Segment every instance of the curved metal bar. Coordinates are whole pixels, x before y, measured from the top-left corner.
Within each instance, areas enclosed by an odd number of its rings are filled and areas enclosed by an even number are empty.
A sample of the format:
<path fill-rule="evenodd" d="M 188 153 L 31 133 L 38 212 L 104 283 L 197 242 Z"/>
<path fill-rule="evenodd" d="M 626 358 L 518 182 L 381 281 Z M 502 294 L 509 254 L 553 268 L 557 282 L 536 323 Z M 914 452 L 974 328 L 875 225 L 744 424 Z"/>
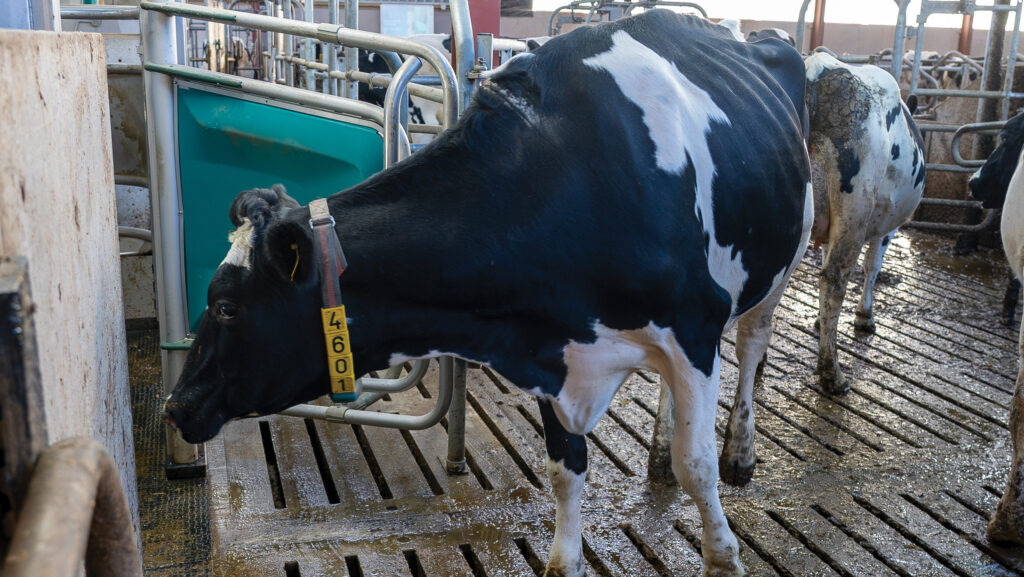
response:
<path fill-rule="evenodd" d="M 152 231 L 145 229 L 135 227 L 119 226 L 118 229 L 118 236 L 121 237 L 131 238 L 149 242 L 153 242 L 153 236 Z"/>
<path fill-rule="evenodd" d="M 239 89 L 247 93 L 278 99 L 293 103 L 370 120 L 381 126 L 384 126 L 384 115 L 381 108 L 367 103 L 323 94 L 303 89 L 257 80 L 178 65 L 160 65 L 147 62 L 144 65 L 145 70 Z"/>
<path fill-rule="evenodd" d="M 412 78 L 422 65 L 422 61 L 417 57 L 411 57 L 406 60 L 393 77 L 385 96 L 384 105 L 384 168 L 390 167 L 399 160 L 399 134 L 402 117 L 402 105 L 407 102 L 406 87 Z"/>
<path fill-rule="evenodd" d="M 315 24 L 294 20 L 287 20 L 262 15 L 177 3 L 164 3 L 144 0 L 139 4 L 143 10 L 159 12 L 164 14 L 225 23 L 264 31 L 279 32 L 316 39 L 326 43 L 352 46 L 369 50 L 382 50 L 417 56 L 436 69 L 441 77 L 445 101 L 443 125 L 447 128 L 455 123 L 461 106 L 460 85 L 450 64 L 436 49 L 416 41 L 365 31 L 348 29 L 337 25 L 325 24 Z M 470 38 L 470 57 L 472 57 L 472 38 Z M 453 23 L 457 18 L 457 14 L 453 12 Z M 464 2 L 468 0 L 454 0 Z"/>
<path fill-rule="evenodd" d="M 61 441 L 43 451 L 35 468 L 3 568 L 5 577 L 31 577 L 65 575 L 77 575 L 84 559 L 87 575 L 98 577 L 143 577 L 142 558 L 137 546 L 131 514 L 115 464 L 107 451 L 99 441 L 85 437 L 75 437 Z"/>
<path fill-rule="evenodd" d="M 556 31 L 554 24 L 554 22 L 559 13 L 567 9 L 572 9 L 576 6 L 576 2 L 575 2 L 556 8 L 549 17 L 548 26 L 548 36 L 556 36 L 560 31 L 560 25 Z"/>
<path fill-rule="evenodd" d="M 332 422 L 376 426 L 409 430 L 420 430 L 428 428 L 439 422 L 449 410 L 453 396 L 452 383 L 453 359 L 449 357 L 440 357 L 439 362 L 440 367 L 439 378 L 439 391 L 437 403 L 428 413 L 419 416 L 385 413 L 352 409 L 346 406 L 326 406 L 303 404 L 284 410 L 280 414 L 293 417 L 317 419 Z"/>
<path fill-rule="evenodd" d="M 964 135 L 981 133 L 990 134 L 998 134 L 1007 121 L 994 121 L 988 122 L 966 124 L 957 129 L 951 140 L 951 151 L 954 162 L 961 166 L 972 168 L 977 168 L 984 165 L 985 160 L 972 160 L 964 159 L 960 152 L 960 140 Z"/>
<path fill-rule="evenodd" d="M 368 84 L 372 86 L 385 87 L 389 86 L 393 77 L 387 74 L 382 74 L 362 72 L 354 72 L 350 75 L 341 71 L 335 71 L 330 74 L 334 77 L 354 80 Z M 443 103 L 443 92 L 439 89 L 423 85 L 418 82 L 410 82 L 407 87 L 410 94 L 438 103 Z M 314 70 L 326 72 L 328 67 L 326 64 L 297 57 L 282 57 L 285 61 Z M 420 77 L 415 77 L 418 81 Z"/>
<path fill-rule="evenodd" d="M 69 6 L 65 5 L 60 7 L 60 18 L 65 19 L 92 20 L 138 20 L 140 13 L 140 8 L 136 6 Z"/>
<path fill-rule="evenodd" d="M 795 41 L 798 52 L 804 53 L 803 43 L 804 37 L 804 33 L 806 22 L 806 13 L 811 1 L 812 0 L 803 0 L 798 17 L 796 28 L 796 36 Z"/>
<path fill-rule="evenodd" d="M 636 2 L 615 2 L 605 3 L 606 5 L 614 7 L 624 7 L 623 17 L 630 16 L 634 9 L 639 8 L 646 9 L 666 6 L 671 7 L 693 8 L 705 19 L 710 18 L 703 7 L 696 3 L 690 2 L 685 2 L 654 0 L 641 0 Z"/>
<path fill-rule="evenodd" d="M 421 381 L 429 366 L 429 359 L 419 359 L 414 364 L 412 370 L 403 377 L 397 379 L 365 377 L 358 380 L 363 391 L 378 393 L 397 393 L 402 392 L 411 388 Z M 357 390 L 361 387 L 357 386 Z"/>
<path fill-rule="evenodd" d="M 452 122 L 446 120 L 450 117 L 446 111 L 445 120 L 442 124 L 445 128 L 449 128 L 469 104 L 474 84 L 469 75 L 476 63 L 475 46 L 475 39 L 468 0 L 450 0 L 450 11 L 452 22 L 452 49 L 455 60 L 454 71 L 459 97 L 454 110 L 455 114 L 451 116 Z M 442 79 L 442 84 L 446 84 L 445 73 L 441 69 L 434 67 L 438 74 Z M 427 63 L 433 65 L 428 59 Z"/>
<path fill-rule="evenodd" d="M 1000 211 L 996 209 L 989 209 L 985 211 L 985 215 L 982 222 L 974 225 L 919 221 L 909 221 L 902 226 L 924 230 L 932 230 L 950 232 L 981 232 L 993 226 L 996 222 L 996 216 Z"/>

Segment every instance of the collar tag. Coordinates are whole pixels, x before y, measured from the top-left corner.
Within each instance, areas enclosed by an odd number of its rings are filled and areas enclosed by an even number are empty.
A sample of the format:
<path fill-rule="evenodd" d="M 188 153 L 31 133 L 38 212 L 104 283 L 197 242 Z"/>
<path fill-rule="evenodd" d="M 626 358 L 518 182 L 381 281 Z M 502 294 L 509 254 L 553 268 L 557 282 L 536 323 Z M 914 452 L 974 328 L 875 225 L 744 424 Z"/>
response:
<path fill-rule="evenodd" d="M 358 394 L 345 312 L 344 305 L 338 307 L 321 309 L 323 329 L 325 337 L 328 362 L 328 370 L 331 383 L 331 399 L 335 402 L 350 402 L 355 400 Z"/>

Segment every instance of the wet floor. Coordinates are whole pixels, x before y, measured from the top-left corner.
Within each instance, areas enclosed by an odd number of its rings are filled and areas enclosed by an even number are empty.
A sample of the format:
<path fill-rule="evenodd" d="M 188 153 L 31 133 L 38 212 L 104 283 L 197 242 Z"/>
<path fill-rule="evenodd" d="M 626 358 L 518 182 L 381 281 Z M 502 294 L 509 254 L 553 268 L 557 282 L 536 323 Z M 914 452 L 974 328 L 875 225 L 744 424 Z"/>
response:
<path fill-rule="evenodd" d="M 840 360 L 852 385 L 850 393 L 837 399 L 821 393 L 812 374 L 816 357 L 817 259 L 810 254 L 800 266 L 780 306 L 763 385 L 756 394 L 758 466 L 753 481 L 745 488 L 721 487 L 724 509 L 743 546 L 742 557 L 751 575 L 932 576 L 1024 575 L 1024 552 L 1000 548 L 986 541 L 984 526 L 1001 493 L 1010 454 L 1006 415 L 1017 371 L 1017 331 L 998 323 L 1006 269 L 998 252 L 955 258 L 944 248 L 949 242 L 915 233 L 898 237 L 891 246 L 876 293 L 876 335 L 863 337 L 853 334 L 852 311 L 859 290 L 851 286 L 841 320 Z M 546 477 L 539 413 L 533 400 L 493 373 L 475 368 L 468 376 L 467 438 L 470 475 L 451 477 L 445 474 L 446 422 L 425 431 L 406 432 L 275 417 L 233 423 L 206 448 L 213 574 L 284 576 L 540 576 L 553 532 L 553 502 Z M 677 488 L 650 485 L 646 478 L 646 461 L 658 395 L 657 375 L 637 373 L 619 393 L 608 414 L 588 437 L 591 466 L 584 504 L 584 544 L 588 576 L 700 575 L 700 523 L 695 505 Z M 422 386 L 374 405 L 378 410 L 423 413 L 434 403 L 437 374 L 433 368 Z M 719 445 L 737 373 L 731 334 L 723 344 L 722 389 L 718 418 Z M 182 521 L 167 522 L 177 531 L 203 531 Z M 195 563 L 192 574 L 205 574 L 206 564 Z"/>

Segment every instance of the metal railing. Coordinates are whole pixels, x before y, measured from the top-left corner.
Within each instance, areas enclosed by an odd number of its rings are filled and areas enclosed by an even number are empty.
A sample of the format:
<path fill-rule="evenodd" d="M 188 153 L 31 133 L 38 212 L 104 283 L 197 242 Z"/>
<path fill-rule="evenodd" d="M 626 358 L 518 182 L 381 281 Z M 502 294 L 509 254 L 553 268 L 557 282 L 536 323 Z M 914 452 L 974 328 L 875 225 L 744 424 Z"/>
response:
<path fill-rule="evenodd" d="M 330 24 L 318 24 L 311 22 L 312 10 L 305 10 L 306 21 L 171 2 L 145 0 L 140 3 L 151 176 L 150 182 L 154 221 L 154 253 L 161 338 L 163 344 L 163 380 L 166 388 L 173 387 L 182 371 L 187 345 L 187 322 L 181 224 L 181 206 L 175 162 L 173 87 L 171 77 L 228 87 L 241 92 L 360 118 L 380 126 L 385 148 L 385 167 L 397 161 L 402 151 L 402 121 L 408 92 L 442 103 L 441 127 L 452 126 L 469 97 L 469 83 L 457 81 L 472 68 L 473 52 L 467 0 L 452 2 L 455 43 L 460 47 L 459 76 L 436 49 L 414 41 Z M 294 87 L 277 82 L 278 72 L 272 72 L 269 81 L 256 80 L 178 64 L 177 59 L 174 17 L 260 31 L 276 42 L 284 38 L 305 40 L 308 49 L 314 42 L 408 56 L 392 75 L 364 76 L 353 68 L 342 72 L 326 64 L 323 77 L 388 87 L 384 109 L 357 100 Z M 365 392 L 352 406 L 323 408 L 305 404 L 294 407 L 284 414 L 404 428 L 431 426 L 448 413 L 454 425 L 464 417 L 464 405 L 449 407 L 451 398 L 459 398 L 466 381 L 452 383 L 454 360 L 441 358 L 441 390 L 438 406 L 425 416 L 387 415 L 360 409 L 378 399 L 381 391 L 405 390 L 418 383 L 428 363 L 422 360 L 405 379 L 380 381 L 361 379 Z M 195 448 L 168 429 L 168 450 L 177 464 L 196 461 Z M 437 71 L 437 88 L 413 84 L 413 74 L 425 62 Z M 299 63 L 298 55 L 269 53 L 270 62 Z M 469 50 L 463 49 L 460 38 L 469 29 Z M 452 455 L 464 441 L 452 438 Z M 313 64 L 309 51 L 303 64 Z M 266 69 L 271 72 L 278 67 L 275 63 Z M 397 64 L 397 55 L 389 62 Z M 310 72 L 319 67 L 307 66 Z"/>
<path fill-rule="evenodd" d="M 610 21 L 620 17 L 627 17 L 636 9 L 647 9 L 663 7 L 688 8 L 697 11 L 703 18 L 708 18 L 708 14 L 703 7 L 694 2 L 667 0 L 640 0 L 634 1 L 612 0 L 575 0 L 570 3 L 555 9 L 549 17 L 548 26 L 548 34 L 552 36 L 560 34 L 563 23 L 567 22 L 591 25 L 594 21 L 594 16 L 598 15 L 598 22 L 602 19 L 602 14 L 607 15 Z M 585 18 L 578 18 L 575 14 L 577 10 L 587 10 Z M 566 10 L 570 11 L 570 16 L 566 18 L 560 14 Z"/>

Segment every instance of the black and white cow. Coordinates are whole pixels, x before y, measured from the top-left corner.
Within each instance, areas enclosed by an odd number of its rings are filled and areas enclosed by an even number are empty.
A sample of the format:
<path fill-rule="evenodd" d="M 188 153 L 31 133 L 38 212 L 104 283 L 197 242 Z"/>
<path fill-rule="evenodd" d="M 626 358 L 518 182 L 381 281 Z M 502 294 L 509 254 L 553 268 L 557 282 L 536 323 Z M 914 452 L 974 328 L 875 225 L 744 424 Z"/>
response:
<path fill-rule="evenodd" d="M 807 96 L 810 126 L 808 144 L 814 178 L 815 219 L 812 240 L 828 245 L 819 282 L 819 352 L 817 368 L 823 389 L 835 395 L 849 389 L 838 363 L 836 346 L 838 317 L 850 275 L 865 244 L 867 248 L 864 258 L 864 284 L 854 323 L 857 330 L 874 331 L 872 308 L 873 290 L 884 254 L 898 227 L 910 218 L 922 197 L 925 180 L 925 158 L 921 136 L 900 96 L 898 84 L 888 73 L 874 66 L 853 66 L 842 63 L 829 54 L 818 52 L 806 58 Z"/>
<path fill-rule="evenodd" d="M 985 208 L 1002 208 L 1001 233 L 1004 250 L 1012 272 L 1019 279 L 1024 277 L 1024 173 L 1021 169 L 1020 159 L 1024 145 L 1024 114 L 1019 114 L 1006 123 L 1001 134 L 1001 141 L 984 165 L 970 180 L 969 184 L 974 197 L 982 201 Z M 1019 356 L 1022 362 L 1011 404 L 1009 421 L 1013 455 L 1007 486 L 988 527 L 988 537 L 994 541 L 1024 545 L 1024 326 L 1020 334 Z"/>
<path fill-rule="evenodd" d="M 638 368 L 660 372 L 672 392 L 677 414 L 672 450 L 674 472 L 701 512 L 706 575 L 741 575 L 739 548 L 720 505 L 714 428 L 718 395 L 720 336 L 737 323 L 741 387 L 749 387 L 771 331 L 771 314 L 807 242 L 813 217 L 810 171 L 801 131 L 805 71 L 798 52 L 781 42 L 737 43 L 727 30 L 698 18 L 655 9 L 638 16 L 571 32 L 510 61 L 477 87 L 471 106 L 455 127 L 398 165 L 327 199 L 349 266 L 340 278 L 357 374 L 416 358 L 450 354 L 487 364 L 539 398 L 558 516 L 547 575 L 583 575 L 580 505 L 587 465 L 585 434 L 602 418 L 621 383 Z M 213 438 L 227 420 L 252 413 L 269 414 L 328 392 L 326 357 L 320 315 L 320 272 L 313 264 L 309 208 L 299 207 L 281 189 L 244 191 L 232 205 L 233 247 L 211 283 L 205 314 L 181 378 L 165 407 L 169 419 L 191 443 Z M 753 436 L 752 405 L 736 407 L 729 425 L 735 439 Z"/>

